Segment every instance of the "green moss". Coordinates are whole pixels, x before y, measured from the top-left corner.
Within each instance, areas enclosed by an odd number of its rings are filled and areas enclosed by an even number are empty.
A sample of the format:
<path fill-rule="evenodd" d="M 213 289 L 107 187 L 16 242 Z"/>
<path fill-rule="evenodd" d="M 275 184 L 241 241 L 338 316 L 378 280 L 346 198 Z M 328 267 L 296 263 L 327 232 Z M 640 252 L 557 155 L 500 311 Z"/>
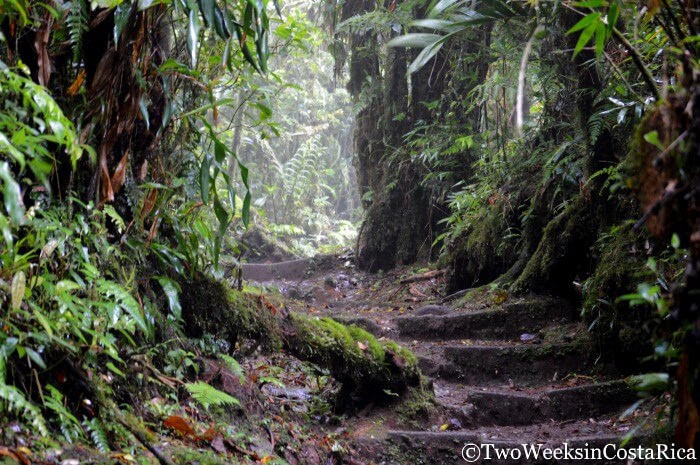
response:
<path fill-rule="evenodd" d="M 296 338 L 287 340 L 293 352 L 308 360 L 327 368 L 334 377 L 342 383 L 344 392 L 359 398 L 379 397 L 384 390 L 402 392 L 408 386 L 417 384 L 419 377 L 418 362 L 416 357 L 408 350 L 391 341 L 379 341 L 368 332 L 354 325 L 346 326 L 329 318 L 316 318 L 292 313 L 291 317 L 296 333 Z"/>
<path fill-rule="evenodd" d="M 199 275 L 193 279 L 179 283 L 183 292 L 180 296 L 185 334 L 190 337 L 202 337 L 205 333 L 229 341 L 232 351 L 236 346 L 237 342 L 244 338 L 255 340 L 268 350 L 279 350 L 282 345 L 280 334 L 275 317 L 272 312 L 250 295 L 230 288 L 228 284 L 205 275 Z"/>
<path fill-rule="evenodd" d="M 635 357 L 641 355 L 640 351 L 649 349 L 650 334 L 643 330 L 643 322 L 648 321 L 651 315 L 651 309 L 640 306 L 630 307 L 627 301 L 618 302 L 617 298 L 625 294 L 635 292 L 637 283 L 654 280 L 646 266 L 646 256 L 640 251 L 644 250 L 642 239 L 629 228 L 613 230 L 598 241 L 600 253 L 594 273 L 583 283 L 584 297 L 582 315 L 584 320 L 590 327 L 599 350 L 604 351 L 604 347 L 617 347 L 616 357 Z"/>
<path fill-rule="evenodd" d="M 398 405 L 395 410 L 404 423 L 419 429 L 423 428 L 427 420 L 428 422 L 435 411 L 438 405 L 433 390 L 429 387 L 426 379 L 422 378 L 418 386 L 411 388 Z"/>
<path fill-rule="evenodd" d="M 448 286 L 451 291 L 488 283 L 497 278 L 510 267 L 517 257 L 513 241 L 505 239 L 509 227 L 508 222 L 508 215 L 494 205 L 483 210 L 482 214 L 473 220 L 468 230 L 454 241 L 455 245 L 447 253 L 444 265 L 451 269 Z"/>
<path fill-rule="evenodd" d="M 548 223 L 543 232 L 542 237 L 533 255 L 529 260 L 523 271 L 513 284 L 511 290 L 518 295 L 529 291 L 550 292 L 557 294 L 565 294 L 573 292 L 572 283 L 578 273 L 584 268 L 588 260 L 588 252 L 596 236 L 598 221 L 593 205 L 582 196 L 578 195 L 570 203 L 561 214 Z"/>

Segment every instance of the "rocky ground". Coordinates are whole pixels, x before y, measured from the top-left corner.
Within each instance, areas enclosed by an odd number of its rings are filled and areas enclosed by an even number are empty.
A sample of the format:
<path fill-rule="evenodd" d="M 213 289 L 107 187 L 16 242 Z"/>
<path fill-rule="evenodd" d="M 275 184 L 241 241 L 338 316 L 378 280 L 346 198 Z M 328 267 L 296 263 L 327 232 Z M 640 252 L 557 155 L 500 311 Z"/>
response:
<path fill-rule="evenodd" d="M 400 464 L 432 464 L 465 463 L 461 455 L 466 444 L 475 443 L 482 454 L 477 463 L 568 463 L 572 456 L 549 460 L 510 456 L 504 460 L 486 460 L 487 444 L 493 444 L 492 459 L 496 449 L 521 448 L 524 443 L 545 447 L 617 445 L 630 434 L 629 447 L 651 441 L 652 432 L 659 426 L 653 418 L 664 409 L 651 401 L 635 404 L 639 398 L 625 377 L 635 369 L 596 362 L 585 327 L 578 321 L 576 311 L 568 302 L 542 296 L 511 297 L 499 289 L 482 289 L 449 297 L 442 294 L 444 276 L 440 270 L 406 268 L 372 276 L 355 271 L 349 257 L 325 257 L 313 259 L 244 266 L 243 277 L 248 283 L 268 288 L 291 311 L 324 316 L 363 327 L 377 337 L 395 339 L 419 355 L 420 365 L 434 392 L 434 399 L 408 399 L 395 405 L 370 405 L 343 421 L 342 428 L 359 448 L 361 459 L 373 463 Z M 637 463 L 624 460 L 593 460 L 586 463 Z"/>

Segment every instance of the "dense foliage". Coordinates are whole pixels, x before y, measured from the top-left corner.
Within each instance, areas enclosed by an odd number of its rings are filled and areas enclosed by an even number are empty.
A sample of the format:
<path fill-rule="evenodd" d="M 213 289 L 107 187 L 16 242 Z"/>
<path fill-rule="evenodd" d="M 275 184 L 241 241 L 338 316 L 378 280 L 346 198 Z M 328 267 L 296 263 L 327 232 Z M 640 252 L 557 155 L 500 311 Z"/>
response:
<path fill-rule="evenodd" d="M 676 379 L 680 413 L 678 440 L 689 445 L 697 442 L 697 384 L 697 304 L 694 298 L 695 215 L 689 208 L 696 179 L 692 157 L 697 153 L 696 116 L 698 14 L 686 3 L 645 5 L 611 1 L 557 2 L 471 1 L 450 0 L 433 2 L 424 9 L 411 2 L 374 7 L 352 1 L 341 7 L 350 17 L 352 63 L 366 75 L 384 80 L 365 84 L 362 72 L 350 76 L 362 90 L 355 95 L 361 101 L 381 100 L 401 86 L 414 106 L 430 110 L 421 118 L 397 110 L 387 116 L 398 123 L 369 136 L 376 141 L 401 137 L 401 147 L 386 142 L 367 157 L 383 155 L 417 173 L 429 196 L 415 197 L 416 186 L 384 171 L 372 187 L 374 200 L 361 231 L 360 264 L 370 269 L 387 267 L 407 258 L 381 239 L 387 227 L 373 211 L 400 198 L 424 208 L 446 208 L 443 218 L 411 217 L 421 222 L 412 232 L 432 241 L 435 228 L 440 228 L 433 245 L 442 249 L 442 263 L 451 268 L 450 291 L 487 285 L 499 296 L 534 291 L 561 295 L 582 302 L 582 314 L 597 340 L 600 357 L 640 368 L 640 358 L 667 372 L 648 377 L 656 381 Z M 376 40 L 389 45 L 388 55 L 370 63 L 354 41 Z M 397 66 L 410 76 L 403 84 L 403 73 L 393 74 Z M 362 260 L 363 246 L 375 262 Z M 684 287 L 682 274 L 686 263 L 690 265 Z M 407 11 L 419 19 L 406 20 Z"/>
<path fill-rule="evenodd" d="M 596 341 L 600 360 L 646 366 L 654 373 L 639 378 L 644 386 L 676 392 L 679 443 L 697 446 L 699 439 L 700 329 L 697 293 L 700 264 L 698 133 L 700 129 L 699 14 L 689 2 L 637 4 L 604 0 L 570 1 L 459 0 L 386 2 L 351 0 L 310 5 L 247 0 L 85 0 L 61 1 L 4 0 L 0 12 L 0 174 L 2 198 L 0 256 L 0 417 L 21 420 L 42 436 L 59 435 L 68 442 L 88 439 L 106 451 L 109 399 L 98 397 L 103 390 L 119 398 L 111 379 L 129 379 L 135 364 L 145 368 L 178 400 L 187 394 L 203 409 L 238 405 L 237 399 L 196 379 L 193 350 L 245 350 L 242 340 L 271 351 L 284 347 L 345 383 L 348 398 L 419 382 L 415 359 L 397 346 L 327 320 L 291 318 L 296 338 L 279 339 L 282 315 L 263 296 L 232 292 L 218 281 L 253 247 L 242 233 L 250 223 L 280 243 L 288 258 L 357 245 L 357 264 L 373 272 L 424 258 L 437 258 L 449 271 L 448 292 L 486 285 L 498 298 L 530 292 L 554 294 L 576 301 Z M 123 438 L 142 434 L 118 425 L 109 432 Z M 241 370 L 234 357 L 224 356 L 233 373 Z M 356 382 L 361 375 L 373 379 L 369 386 Z"/>

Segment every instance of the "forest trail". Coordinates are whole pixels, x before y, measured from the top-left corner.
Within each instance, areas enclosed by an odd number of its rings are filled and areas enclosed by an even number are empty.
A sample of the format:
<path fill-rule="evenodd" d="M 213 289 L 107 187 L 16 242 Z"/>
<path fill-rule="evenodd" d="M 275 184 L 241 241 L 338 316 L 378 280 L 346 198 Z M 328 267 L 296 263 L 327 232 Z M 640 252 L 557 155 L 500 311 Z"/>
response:
<path fill-rule="evenodd" d="M 638 397 L 615 367 L 596 365 L 585 327 L 578 321 L 575 309 L 566 301 L 538 296 L 515 298 L 485 289 L 447 302 L 440 293 L 444 285 L 442 273 L 425 269 L 399 269 L 383 274 L 371 275 L 354 270 L 350 257 L 327 257 L 268 264 L 245 264 L 242 277 L 247 283 L 267 285 L 279 290 L 285 306 L 292 311 L 321 316 L 329 316 L 341 322 L 358 325 L 378 337 L 396 340 L 419 356 L 421 369 L 429 379 L 438 405 L 428 409 L 414 399 L 395 406 L 368 405 L 343 424 L 369 463 L 404 464 L 433 464 L 466 463 L 461 454 L 465 444 L 494 444 L 495 449 L 520 448 L 523 443 L 560 447 L 565 443 L 572 447 L 602 447 L 616 443 L 649 413 L 639 410 L 621 421 L 620 416 Z M 534 463 L 532 459 L 485 460 L 483 456 L 474 463 Z M 625 461 L 595 461 L 599 463 L 633 463 Z M 537 463 L 570 463 L 565 460 Z"/>

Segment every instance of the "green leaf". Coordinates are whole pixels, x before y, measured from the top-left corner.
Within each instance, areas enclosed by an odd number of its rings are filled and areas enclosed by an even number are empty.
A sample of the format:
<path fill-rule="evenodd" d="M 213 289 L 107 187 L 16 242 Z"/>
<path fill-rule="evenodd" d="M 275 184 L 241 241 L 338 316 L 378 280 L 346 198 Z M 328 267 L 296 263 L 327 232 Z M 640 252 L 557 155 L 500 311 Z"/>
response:
<path fill-rule="evenodd" d="M 587 0 L 589 1 L 578 2 L 574 2 L 572 5 L 577 8 L 598 8 L 602 7 L 604 3 L 603 0 Z"/>
<path fill-rule="evenodd" d="M 411 64 L 407 70 L 408 74 L 413 74 L 419 70 L 438 53 L 442 46 L 444 42 L 438 42 L 425 48 L 420 52 Z"/>
<path fill-rule="evenodd" d="M 388 47 L 400 47 L 423 48 L 433 45 L 438 41 L 443 38 L 443 36 L 429 33 L 409 33 L 390 40 L 387 44 Z"/>
<path fill-rule="evenodd" d="M 601 16 L 601 12 L 595 12 L 589 14 L 576 23 L 573 27 L 569 29 L 566 33 L 568 35 L 572 33 L 589 27 L 593 23 L 599 20 Z"/>
<path fill-rule="evenodd" d="M 599 61 L 602 58 L 605 42 L 607 31 L 606 26 L 603 22 L 599 22 L 596 27 L 595 34 L 595 49 L 596 57 Z"/>
<path fill-rule="evenodd" d="M 197 59 L 198 43 L 200 28 L 199 16 L 197 10 L 193 9 L 189 11 L 189 16 L 187 36 L 187 47 L 190 54 L 191 63 L 194 68 L 197 64 Z"/>
<path fill-rule="evenodd" d="M 671 245 L 674 249 L 678 249 L 680 246 L 681 245 L 679 236 L 677 235 L 679 234 L 674 233 L 672 236 L 671 241 Z"/>
<path fill-rule="evenodd" d="M 181 320 L 182 309 L 179 297 L 181 289 L 177 282 L 165 276 L 158 276 L 156 278 L 161 286 L 168 300 L 170 310 L 173 315 L 178 321 Z"/>
<path fill-rule="evenodd" d="M 222 39 L 227 40 L 231 37 L 231 34 L 227 27 L 224 15 L 221 9 L 215 4 L 214 11 L 214 27 L 216 32 Z M 228 47 L 228 41 L 227 44 Z"/>
<path fill-rule="evenodd" d="M 12 309 L 16 310 L 20 308 L 21 305 L 24 298 L 26 287 L 26 277 L 24 271 L 18 271 L 13 277 L 11 287 L 11 303 Z"/>
<path fill-rule="evenodd" d="M 595 32 L 597 28 L 597 23 L 592 23 L 584 29 L 581 34 L 574 49 L 573 57 L 576 57 L 583 49 L 588 43 Z"/>
<path fill-rule="evenodd" d="M 33 349 L 29 347 L 24 347 L 27 357 L 30 359 L 40 367 L 46 371 L 47 367 L 41 356 L 38 352 Z"/>
<path fill-rule="evenodd" d="M 139 101 L 139 106 L 140 112 L 144 120 L 146 127 L 147 130 L 150 129 L 150 121 L 148 109 L 147 104 L 146 97 L 144 94 Z"/>
<path fill-rule="evenodd" d="M 123 378 L 126 378 L 126 374 L 120 370 L 115 366 L 113 362 L 107 362 L 105 365 L 108 369 L 119 376 Z"/>
<path fill-rule="evenodd" d="M 660 151 L 664 151 L 665 149 L 664 145 L 660 142 L 658 131 L 654 130 L 653 131 L 646 133 L 643 137 L 645 141 L 653 145 L 659 149 Z"/>
<path fill-rule="evenodd" d="M 418 20 L 411 21 L 412 26 L 425 28 L 448 32 L 455 29 L 455 22 L 450 20 L 436 19 L 422 19 Z"/>
<path fill-rule="evenodd" d="M 642 391 L 647 391 L 666 390 L 669 386 L 669 375 L 666 373 L 649 373 L 635 376 L 630 378 L 630 382 L 633 384 L 635 389 Z"/>
<path fill-rule="evenodd" d="M 202 200 L 205 204 L 209 204 L 210 186 L 210 177 L 211 159 L 211 155 L 205 154 L 200 167 L 200 193 Z"/>
<path fill-rule="evenodd" d="M 25 210 L 22 201 L 21 193 L 19 185 L 14 179 L 10 171 L 9 164 L 5 161 L 0 162 L 0 177 L 4 182 L 4 190 L 3 188 L 5 208 L 12 222 L 18 225 L 22 224 Z"/>
<path fill-rule="evenodd" d="M 617 2 L 614 2 L 610 7 L 608 11 L 607 20 L 607 35 L 606 33 L 607 38 L 611 38 L 613 30 L 619 18 L 620 9 Z"/>
<path fill-rule="evenodd" d="M 213 26 L 215 13 L 214 12 L 215 8 L 215 4 L 214 0 L 198 0 L 199 8 L 205 23 L 206 27 Z"/>

